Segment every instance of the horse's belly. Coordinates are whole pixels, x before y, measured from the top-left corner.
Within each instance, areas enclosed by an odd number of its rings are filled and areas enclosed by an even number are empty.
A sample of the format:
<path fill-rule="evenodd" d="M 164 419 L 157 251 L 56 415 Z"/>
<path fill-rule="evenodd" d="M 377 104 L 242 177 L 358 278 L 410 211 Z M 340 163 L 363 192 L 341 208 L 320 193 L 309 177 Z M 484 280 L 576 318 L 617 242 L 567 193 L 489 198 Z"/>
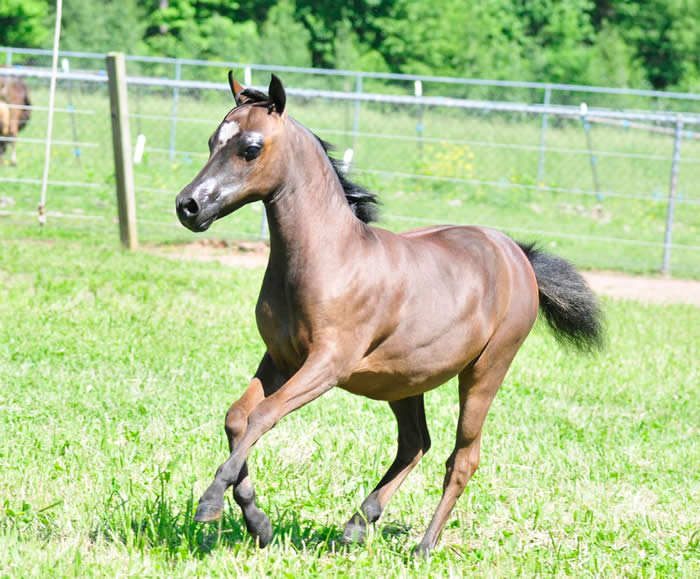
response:
<path fill-rule="evenodd" d="M 338 386 L 352 393 L 375 399 L 391 401 L 421 394 L 437 387 L 456 375 L 479 355 L 486 342 L 486 337 L 482 335 L 470 334 L 464 326 L 458 326 L 447 332 L 441 338 L 410 349 L 393 349 L 391 342 L 378 348 L 363 359 L 348 380 Z"/>
<path fill-rule="evenodd" d="M 339 385 L 339 387 L 353 394 L 377 400 L 390 401 L 397 400 L 424 393 L 441 385 L 456 375 L 456 371 L 429 376 L 412 375 L 402 375 L 368 372 L 362 372 L 354 373 L 348 381 Z"/>

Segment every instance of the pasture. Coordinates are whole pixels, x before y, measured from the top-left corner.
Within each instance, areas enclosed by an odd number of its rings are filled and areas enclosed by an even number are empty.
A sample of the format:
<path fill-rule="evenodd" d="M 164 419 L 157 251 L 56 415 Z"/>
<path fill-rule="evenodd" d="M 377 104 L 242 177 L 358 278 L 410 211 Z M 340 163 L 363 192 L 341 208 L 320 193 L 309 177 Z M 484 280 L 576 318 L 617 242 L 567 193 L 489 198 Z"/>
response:
<path fill-rule="evenodd" d="M 550 118 L 543 182 L 537 183 L 541 117 L 429 108 L 422 112 L 425 142 L 421 146 L 410 138 L 416 137 L 417 111 L 414 107 L 362 104 L 354 165 L 356 179 L 380 193 L 383 203 L 381 225 L 396 230 L 443 222 L 489 225 L 509 232 L 520 239 L 543 239 L 558 253 L 582 267 L 623 270 L 640 273 L 657 272 L 661 263 L 673 136 L 595 124 L 591 131 L 601 189 L 624 197 L 604 195 L 600 203 L 593 194 L 591 166 L 583 126 L 579 120 Z M 190 241 L 196 238 L 178 224 L 173 207 L 173 196 L 198 172 L 207 156 L 207 139 L 232 104 L 229 93 L 181 90 L 174 157 L 168 156 L 173 94 L 166 88 L 131 86 L 129 98 L 132 141 L 141 133 L 147 136 L 145 160 L 134 168 L 140 240 L 157 244 Z M 117 236 L 113 167 L 108 102 L 104 86 L 59 83 L 57 106 L 93 112 L 75 115 L 78 139 L 95 146 L 83 146 L 79 163 L 73 154 L 71 116 L 63 112 L 55 117 L 55 139 L 69 143 L 54 146 L 47 209 L 63 215 L 49 219 L 49 236 L 63 239 L 90 238 L 99 243 L 105 234 Z M 671 267 L 675 276 L 699 278 L 697 239 L 700 228 L 700 140 L 685 137 L 682 143 L 679 182 L 680 201 L 676 206 Z M 39 183 L 8 182 L 3 179 L 41 179 L 44 146 L 40 143 L 20 143 L 18 169 L 0 168 L 1 196 L 13 199 L 7 216 L 0 216 L 3 234 L 20 237 L 37 235 L 33 217 L 39 198 Z M 338 155 L 352 143 L 353 103 L 290 97 L 289 113 L 339 147 Z M 257 203 L 212 226 L 207 236 L 240 239 L 259 235 L 262 209 Z M 38 109 L 21 137 L 41 140 L 45 131 L 46 113 Z M 47 104 L 46 86 L 32 79 L 32 100 L 39 106 Z"/>
<path fill-rule="evenodd" d="M 3 227 L 0 243 L 0 461 L 0 575 L 86 576 L 95 575 L 214 576 L 444 576 L 583 575 L 696 577 L 700 574 L 700 451 L 698 426 L 700 422 L 700 308 L 685 306 L 647 306 L 627 301 L 603 301 L 608 321 L 608 348 L 597 357 L 574 356 L 559 347 L 539 322 L 521 350 L 486 420 L 481 465 L 457 506 L 431 560 L 414 560 L 409 552 L 423 532 L 439 498 L 446 459 L 452 447 L 458 403 L 453 381 L 425 396 L 433 447 L 400 489 L 364 547 L 343 547 L 339 542 L 342 527 L 395 455 L 395 425 L 387 405 L 334 391 L 287 417 L 256 446 L 249 460 L 261 507 L 269 513 L 276 534 L 270 547 L 259 552 L 246 536 L 236 506 L 228 507 L 222 524 L 197 525 L 192 521 L 197 499 L 227 451 L 222 421 L 228 405 L 242 392 L 263 351 L 252 313 L 263 271 L 227 268 L 215 263 L 181 262 L 117 249 L 116 234 L 106 238 L 104 222 L 88 227 L 64 221 L 45 230 L 41 236 L 16 223 Z M 100 196 L 80 200 L 96 203 Z"/>

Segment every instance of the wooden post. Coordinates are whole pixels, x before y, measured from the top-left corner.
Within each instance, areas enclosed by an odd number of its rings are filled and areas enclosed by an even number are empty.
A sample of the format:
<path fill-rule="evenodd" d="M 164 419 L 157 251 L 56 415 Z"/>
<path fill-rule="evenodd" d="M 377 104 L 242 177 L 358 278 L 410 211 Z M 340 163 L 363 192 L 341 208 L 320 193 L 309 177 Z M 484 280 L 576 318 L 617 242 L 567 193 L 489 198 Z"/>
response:
<path fill-rule="evenodd" d="M 112 52 L 107 55 L 106 62 L 109 84 L 113 146 L 117 192 L 120 232 L 121 241 L 124 246 L 132 250 L 138 248 L 138 242 L 135 211 L 134 185 L 130 133 L 128 117 L 126 75 L 124 54 Z"/>

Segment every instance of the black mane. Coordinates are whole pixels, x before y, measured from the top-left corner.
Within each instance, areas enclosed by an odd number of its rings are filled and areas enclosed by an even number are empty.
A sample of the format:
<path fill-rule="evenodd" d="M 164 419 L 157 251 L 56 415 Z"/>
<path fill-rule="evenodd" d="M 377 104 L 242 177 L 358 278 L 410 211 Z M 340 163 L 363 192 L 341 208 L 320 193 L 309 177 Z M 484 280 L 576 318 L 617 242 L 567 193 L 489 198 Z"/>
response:
<path fill-rule="evenodd" d="M 320 143 L 327 155 L 333 167 L 343 189 L 347 200 L 355 216 L 365 223 L 369 223 L 377 220 L 378 216 L 378 207 L 379 200 L 376 194 L 357 184 L 350 181 L 347 177 L 343 167 L 343 162 L 331 156 L 328 151 L 333 150 L 333 146 L 313 133 L 312 134 Z"/>
<path fill-rule="evenodd" d="M 378 216 L 378 207 L 379 201 L 378 196 L 359 185 L 350 181 L 343 170 L 342 161 L 332 157 L 328 152 L 334 149 L 330 144 L 319 137 L 315 134 L 311 133 L 318 141 L 321 145 L 333 167 L 343 189 L 345 194 L 346 199 L 356 217 L 365 223 L 369 223 L 377 220 Z M 240 94 L 248 98 L 251 102 L 269 105 L 269 97 L 264 93 L 255 89 L 248 88 L 243 90 Z"/>

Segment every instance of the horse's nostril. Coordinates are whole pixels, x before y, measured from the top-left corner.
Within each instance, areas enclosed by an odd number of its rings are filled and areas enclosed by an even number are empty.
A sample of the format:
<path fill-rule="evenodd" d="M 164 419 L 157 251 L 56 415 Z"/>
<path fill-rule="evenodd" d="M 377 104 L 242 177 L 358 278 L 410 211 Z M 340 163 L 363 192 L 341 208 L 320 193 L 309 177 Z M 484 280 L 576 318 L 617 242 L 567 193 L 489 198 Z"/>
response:
<path fill-rule="evenodd" d="M 199 211 L 199 206 L 195 199 L 191 198 L 184 204 L 184 208 L 186 212 L 190 215 L 196 215 Z"/>

